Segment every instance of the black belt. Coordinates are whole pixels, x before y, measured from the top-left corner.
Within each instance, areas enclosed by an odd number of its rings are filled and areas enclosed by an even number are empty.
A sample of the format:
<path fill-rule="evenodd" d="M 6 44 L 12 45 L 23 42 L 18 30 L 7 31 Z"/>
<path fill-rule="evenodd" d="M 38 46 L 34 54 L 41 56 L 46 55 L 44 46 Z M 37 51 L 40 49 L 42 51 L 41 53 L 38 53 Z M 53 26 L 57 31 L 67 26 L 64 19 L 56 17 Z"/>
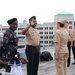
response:
<path fill-rule="evenodd" d="M 27 45 L 27 47 L 31 47 L 38 48 L 38 46 Z"/>

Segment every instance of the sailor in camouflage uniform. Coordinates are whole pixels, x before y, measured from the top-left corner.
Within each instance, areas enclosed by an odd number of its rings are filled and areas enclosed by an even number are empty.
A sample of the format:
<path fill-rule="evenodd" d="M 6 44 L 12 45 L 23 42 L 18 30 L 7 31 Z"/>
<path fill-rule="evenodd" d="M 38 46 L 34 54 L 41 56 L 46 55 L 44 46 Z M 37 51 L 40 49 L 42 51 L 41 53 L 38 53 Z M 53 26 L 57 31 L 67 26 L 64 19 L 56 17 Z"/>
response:
<path fill-rule="evenodd" d="M 2 58 L 6 61 L 8 61 L 13 58 L 10 56 L 12 56 L 11 52 L 15 47 L 17 50 L 18 46 L 18 37 L 17 37 L 15 32 L 13 32 L 17 29 L 18 23 L 17 18 L 13 18 L 7 21 L 7 22 L 9 26 L 9 30 L 8 28 L 4 34 L 3 39 L 3 47 L 4 53 L 3 51 Z M 6 66 L 6 71 L 9 71 L 10 69 L 9 65 L 7 68 Z"/>

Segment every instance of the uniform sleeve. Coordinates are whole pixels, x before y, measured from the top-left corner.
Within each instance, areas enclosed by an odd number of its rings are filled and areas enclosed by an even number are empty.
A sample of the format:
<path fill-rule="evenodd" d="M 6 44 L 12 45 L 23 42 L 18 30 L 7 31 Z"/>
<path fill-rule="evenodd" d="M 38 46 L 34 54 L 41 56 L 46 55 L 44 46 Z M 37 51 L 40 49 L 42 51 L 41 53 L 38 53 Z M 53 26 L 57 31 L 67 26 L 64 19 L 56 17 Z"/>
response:
<path fill-rule="evenodd" d="M 72 30 L 69 30 L 69 35 L 72 39 L 73 38 L 73 34 Z"/>
<path fill-rule="evenodd" d="M 9 38 L 9 36 L 6 32 L 3 37 L 3 46 L 5 49 L 8 48 Z"/>
<path fill-rule="evenodd" d="M 56 44 L 56 42 L 60 43 L 60 34 L 57 32 L 56 32 L 54 37 L 54 41 Z"/>

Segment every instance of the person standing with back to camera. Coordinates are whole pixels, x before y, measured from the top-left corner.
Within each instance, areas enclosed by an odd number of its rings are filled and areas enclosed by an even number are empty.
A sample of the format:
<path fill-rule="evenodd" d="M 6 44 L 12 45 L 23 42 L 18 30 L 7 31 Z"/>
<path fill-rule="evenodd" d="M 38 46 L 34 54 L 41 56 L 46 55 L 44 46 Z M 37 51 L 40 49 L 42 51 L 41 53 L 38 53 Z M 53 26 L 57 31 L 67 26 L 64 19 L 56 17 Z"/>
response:
<path fill-rule="evenodd" d="M 29 19 L 29 24 L 22 32 L 22 34 L 26 36 L 26 53 L 28 61 L 29 61 L 27 65 L 27 75 L 37 75 L 38 73 L 39 60 L 40 46 L 40 38 L 39 31 L 36 29 L 35 28 L 37 24 L 36 18 L 37 17 L 33 16 Z"/>

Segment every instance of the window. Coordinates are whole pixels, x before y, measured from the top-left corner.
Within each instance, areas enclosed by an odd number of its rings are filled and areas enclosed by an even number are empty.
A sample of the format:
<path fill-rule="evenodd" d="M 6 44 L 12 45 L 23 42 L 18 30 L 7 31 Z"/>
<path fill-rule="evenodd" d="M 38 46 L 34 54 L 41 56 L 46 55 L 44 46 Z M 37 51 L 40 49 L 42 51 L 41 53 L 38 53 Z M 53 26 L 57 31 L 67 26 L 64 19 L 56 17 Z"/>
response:
<path fill-rule="evenodd" d="M 40 34 L 43 34 L 43 32 L 40 32 Z"/>
<path fill-rule="evenodd" d="M 41 39 L 43 39 L 43 36 L 40 36 Z"/>
<path fill-rule="evenodd" d="M 53 34 L 53 32 L 49 32 L 49 34 Z"/>
<path fill-rule="evenodd" d="M 49 36 L 49 39 L 53 39 L 53 36 Z"/>
<path fill-rule="evenodd" d="M 69 21 L 69 24 L 72 24 L 72 21 Z"/>
<path fill-rule="evenodd" d="M 4 28 L 1 30 L 7 30 L 9 28 Z"/>
<path fill-rule="evenodd" d="M 48 36 L 45 36 L 44 39 L 48 39 Z"/>
<path fill-rule="evenodd" d="M 48 34 L 48 32 L 45 32 L 45 34 Z"/>
<path fill-rule="evenodd" d="M 50 33 L 53 34 L 53 32 Z"/>
<path fill-rule="evenodd" d="M 40 29 L 41 30 L 43 30 L 42 26 Z"/>
<path fill-rule="evenodd" d="M 20 39 L 25 39 L 25 37 L 17 37 Z"/>
<path fill-rule="evenodd" d="M 53 30 L 53 27 L 52 28 Z"/>
<path fill-rule="evenodd" d="M 22 32 L 18 32 L 18 34 L 22 34 Z"/>
<path fill-rule="evenodd" d="M 48 30 L 48 27 L 45 27 L 45 30 Z"/>
<path fill-rule="evenodd" d="M 48 42 L 51 43 L 51 41 Z"/>
<path fill-rule="evenodd" d="M 49 43 L 53 43 L 53 41 L 49 41 Z"/>
<path fill-rule="evenodd" d="M 40 28 L 35 28 L 38 29 Z"/>
<path fill-rule="evenodd" d="M 39 30 L 43 30 L 43 27 L 38 27 L 40 28 L 36 28 Z"/>
<path fill-rule="evenodd" d="M 40 46 L 43 47 L 43 45 Z"/>
<path fill-rule="evenodd" d="M 43 41 L 40 41 L 40 43 L 43 43 Z"/>
<path fill-rule="evenodd" d="M 72 26 L 68 27 L 71 29 L 72 29 Z"/>
<path fill-rule="evenodd" d="M 49 27 L 50 30 L 54 29 L 52 28 L 54 27 Z"/>
<path fill-rule="evenodd" d="M 18 30 L 23 30 L 25 28 L 18 28 Z"/>
<path fill-rule="evenodd" d="M 47 44 L 49 42 L 47 41 L 43 41 Z"/>

